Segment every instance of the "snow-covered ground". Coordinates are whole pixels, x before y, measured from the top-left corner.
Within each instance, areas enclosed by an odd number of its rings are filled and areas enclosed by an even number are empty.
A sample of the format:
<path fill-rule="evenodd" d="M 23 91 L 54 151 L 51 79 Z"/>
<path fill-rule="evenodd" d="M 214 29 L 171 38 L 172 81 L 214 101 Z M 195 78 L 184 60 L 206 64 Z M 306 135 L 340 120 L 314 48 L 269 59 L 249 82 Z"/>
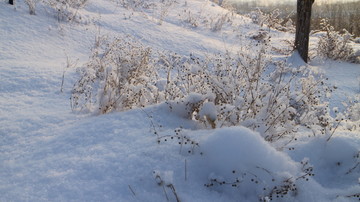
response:
<path fill-rule="evenodd" d="M 172 51 L 182 55 L 196 54 L 205 57 L 208 53 L 247 51 L 244 47 L 251 42 L 250 36 L 259 30 L 258 26 L 251 23 L 251 19 L 231 14 L 208 0 L 179 0 L 167 7 L 157 3 L 156 7 L 127 9 L 112 1 L 102 0 L 89 0 L 86 6 L 78 11 L 80 22 L 59 22 L 48 7 L 38 3 L 37 15 L 29 15 L 27 5 L 19 0 L 14 7 L 4 1 L 0 3 L 0 201 L 187 201 L 257 201 L 273 192 L 273 201 L 358 201 L 360 192 L 360 124 L 351 131 L 339 129 L 330 140 L 323 136 L 307 137 L 307 131 L 295 142 L 280 150 L 265 140 L 257 133 L 241 126 L 212 129 L 205 129 L 197 121 L 185 119 L 170 111 L 165 103 L 138 109 L 101 115 L 72 112 L 69 101 L 73 84 L 79 78 L 75 68 L 66 68 L 67 58 L 78 67 L 87 61 L 96 37 L 100 35 L 115 36 L 130 35 L 153 49 Z M 325 74 L 330 85 L 337 86 L 330 100 L 330 108 L 344 108 L 342 103 L 347 101 L 347 97 L 360 96 L 360 65 L 342 62 L 313 60 L 308 67 Z M 271 30 L 272 46 L 287 48 L 284 39 L 292 40 L 293 34 Z M 216 31 L 211 21 L 228 14 L 231 18 L 231 23 L 225 23 L 221 29 Z M 303 65 L 295 55 L 287 60 L 295 65 Z M 286 59 L 286 55 L 274 52 L 272 58 Z M 189 21 L 198 25 L 190 25 Z M 279 193 L 286 190 L 286 194 Z"/>

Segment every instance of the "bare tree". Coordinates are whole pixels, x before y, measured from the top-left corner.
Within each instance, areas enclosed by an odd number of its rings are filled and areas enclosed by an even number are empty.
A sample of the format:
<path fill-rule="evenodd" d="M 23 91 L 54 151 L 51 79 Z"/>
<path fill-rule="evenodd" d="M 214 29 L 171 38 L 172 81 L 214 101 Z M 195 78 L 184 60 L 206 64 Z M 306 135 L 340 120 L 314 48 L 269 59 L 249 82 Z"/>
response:
<path fill-rule="evenodd" d="M 306 63 L 308 59 L 308 55 L 309 37 L 310 29 L 311 15 L 312 5 L 314 2 L 314 0 L 297 0 L 297 14 L 296 27 L 295 44 L 295 48 L 299 53 L 302 59 L 303 59 Z"/>

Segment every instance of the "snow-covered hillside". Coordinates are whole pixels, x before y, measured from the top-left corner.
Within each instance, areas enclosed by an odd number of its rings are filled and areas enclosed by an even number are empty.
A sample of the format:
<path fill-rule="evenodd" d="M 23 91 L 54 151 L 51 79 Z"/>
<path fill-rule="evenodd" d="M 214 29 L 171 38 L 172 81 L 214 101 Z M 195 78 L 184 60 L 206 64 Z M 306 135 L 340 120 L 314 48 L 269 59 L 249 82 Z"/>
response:
<path fill-rule="evenodd" d="M 14 7 L 5 1 L 0 2 L 0 201 L 147 201 L 151 202 L 168 201 L 198 202 L 219 201 L 297 201 L 301 202 L 338 201 L 358 201 L 360 197 L 360 108 L 358 104 L 360 95 L 360 68 L 358 64 L 327 60 L 316 58 L 307 65 L 301 62 L 298 56 L 290 52 L 289 42 L 295 37 L 292 33 L 263 28 L 253 24 L 251 19 L 230 12 L 207 0 L 169 0 L 133 1 L 143 3 L 137 6 L 122 4 L 131 1 L 89 0 L 82 8 L 75 10 L 71 20 L 58 19 L 60 15 L 49 6 L 39 2 L 36 8 L 36 15 L 29 15 L 26 3 L 19 0 Z M 185 57 L 191 55 L 201 58 L 209 58 L 215 54 L 240 53 L 244 55 L 256 55 L 260 42 L 254 39 L 265 31 L 272 38 L 266 46 L 269 50 L 266 56 L 274 62 L 285 61 L 291 68 L 298 69 L 304 68 L 324 74 L 327 83 L 334 91 L 328 100 L 332 116 L 337 110 L 342 111 L 353 104 L 351 119 L 329 136 L 318 134 L 300 125 L 295 136 L 289 143 L 285 141 L 271 142 L 265 140 L 262 133 L 245 127 L 246 123 L 235 126 L 211 128 L 194 119 L 187 119 L 179 109 L 169 109 L 169 103 L 161 102 L 150 106 L 100 115 L 90 110 L 73 111 L 69 100 L 73 92 L 73 86 L 82 74 L 77 68 L 88 62 L 96 42 L 102 38 L 125 38 L 129 36 L 155 52 L 171 52 Z M 213 115 L 213 107 L 210 103 L 198 114 Z M 313 50 L 316 46 L 317 38 L 313 37 L 311 46 Z M 189 99 L 197 99 L 196 95 L 190 93 Z M 350 98 L 353 102 L 344 106 Z"/>

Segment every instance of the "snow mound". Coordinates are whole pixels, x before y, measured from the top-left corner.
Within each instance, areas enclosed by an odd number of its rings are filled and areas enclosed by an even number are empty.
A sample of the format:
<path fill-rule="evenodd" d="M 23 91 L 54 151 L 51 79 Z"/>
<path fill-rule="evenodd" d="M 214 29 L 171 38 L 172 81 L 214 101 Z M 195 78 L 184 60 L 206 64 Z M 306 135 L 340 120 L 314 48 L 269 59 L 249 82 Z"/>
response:
<path fill-rule="evenodd" d="M 254 201 L 260 198 L 271 197 L 277 197 L 273 193 L 276 186 L 281 187 L 288 179 L 290 187 L 294 185 L 291 179 L 295 179 L 297 175 L 301 175 L 299 164 L 292 161 L 290 157 L 283 153 L 276 150 L 257 133 L 243 127 L 230 127 L 208 131 L 209 133 L 201 145 L 202 157 L 194 159 L 196 167 L 201 168 L 198 172 L 202 176 L 205 186 L 220 192 L 224 192 L 235 198 L 241 199 L 245 201 Z"/>
<path fill-rule="evenodd" d="M 294 174 L 296 170 L 296 166 L 288 156 L 281 152 L 277 151 L 257 133 L 243 127 L 229 127 L 231 128 L 216 129 L 202 144 L 202 148 L 206 157 L 206 160 L 209 164 L 205 166 L 211 168 L 215 172 L 224 173 L 236 170 L 244 172 L 251 171 L 257 167 L 262 168 L 266 168 L 274 172 L 288 172 Z"/>
<path fill-rule="evenodd" d="M 323 137 L 314 138 L 305 143 L 297 144 L 294 151 L 289 152 L 289 154 L 296 162 L 304 158 L 309 158 L 309 162 L 314 166 L 314 171 L 316 174 L 313 178 L 324 187 L 331 188 L 348 188 L 354 186 L 360 188 L 358 180 L 360 176 L 360 160 L 359 139 L 355 133 L 344 132 L 340 132 L 337 136 L 333 137 L 328 141 Z"/>

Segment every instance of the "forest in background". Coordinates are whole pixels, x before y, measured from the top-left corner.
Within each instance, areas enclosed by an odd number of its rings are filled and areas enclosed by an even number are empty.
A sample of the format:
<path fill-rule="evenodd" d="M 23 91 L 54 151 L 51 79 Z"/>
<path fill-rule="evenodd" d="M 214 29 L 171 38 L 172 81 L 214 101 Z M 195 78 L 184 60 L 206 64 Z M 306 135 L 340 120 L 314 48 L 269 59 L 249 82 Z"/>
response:
<path fill-rule="evenodd" d="M 355 2 L 351 2 L 343 3 L 343 2 L 328 4 L 314 4 L 312 14 L 312 21 L 311 25 L 313 30 L 321 30 L 321 19 L 328 19 L 330 24 L 338 31 L 345 29 L 358 38 L 360 35 L 360 12 L 358 12 L 360 9 L 360 0 Z M 235 11 L 240 14 L 247 14 L 259 8 L 262 12 L 268 13 L 277 9 L 282 12 L 280 17 L 285 18 L 291 18 L 295 23 L 296 13 L 296 5 L 292 3 L 274 4 L 270 4 L 265 6 L 253 1 L 249 2 L 229 2 Z"/>

